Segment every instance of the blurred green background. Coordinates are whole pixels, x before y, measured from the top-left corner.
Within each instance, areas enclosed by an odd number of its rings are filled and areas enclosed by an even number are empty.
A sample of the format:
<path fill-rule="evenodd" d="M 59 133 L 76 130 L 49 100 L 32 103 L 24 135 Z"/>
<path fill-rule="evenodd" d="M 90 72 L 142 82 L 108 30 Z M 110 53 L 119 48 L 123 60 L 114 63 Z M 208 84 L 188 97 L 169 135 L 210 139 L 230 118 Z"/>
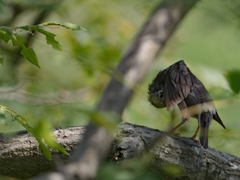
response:
<path fill-rule="evenodd" d="M 23 25 L 30 25 L 36 22 L 59 21 L 65 21 L 79 25 L 87 29 L 87 31 L 73 31 L 62 28 L 45 28 L 58 36 L 55 37 L 63 47 L 63 52 L 56 51 L 46 44 L 45 36 L 36 33 L 31 39 L 28 46 L 33 48 L 38 58 L 41 70 L 34 66 L 20 56 L 18 50 L 11 45 L 1 41 L 0 46 L 5 55 L 4 66 L 0 66 L 0 104 L 8 107 L 16 111 L 36 126 L 42 121 L 50 121 L 53 127 L 66 126 L 79 126 L 88 124 L 88 116 L 87 111 L 93 109 L 95 104 L 99 99 L 102 91 L 129 44 L 151 12 L 161 2 L 156 0 L 134 0 L 130 1 L 124 0 L 106 1 L 92 0 L 78 0 L 64 1 L 56 0 L 46 1 L 10 0 L 0 4 L 0 25 L 13 27 Z M 158 110 L 150 104 L 147 99 L 148 85 L 161 69 L 166 68 L 182 58 L 190 69 L 203 83 L 209 91 L 214 100 L 219 100 L 215 103 L 219 114 L 227 129 L 226 131 L 214 121 L 210 127 L 209 145 L 221 151 L 235 155 L 240 157 L 240 118 L 240 104 L 236 102 L 240 96 L 233 94 L 224 75 L 229 70 L 240 70 L 239 58 L 240 54 L 240 35 L 239 31 L 240 1 L 206 0 L 199 2 L 187 15 L 165 47 L 163 51 L 153 64 L 147 75 L 124 112 L 123 121 L 167 131 L 174 124 L 179 123 L 181 118 L 178 110 L 169 112 L 165 109 Z M 182 136 L 192 136 L 197 128 L 197 121 L 193 118 L 190 123 L 186 123 L 179 130 Z M 24 129 L 16 122 L 12 122 L 10 116 L 7 121 L 7 131 L 16 131 Z M 0 131 L 4 132 L 4 122 L 0 121 Z M 178 118 L 171 119 L 171 115 L 177 112 Z"/>

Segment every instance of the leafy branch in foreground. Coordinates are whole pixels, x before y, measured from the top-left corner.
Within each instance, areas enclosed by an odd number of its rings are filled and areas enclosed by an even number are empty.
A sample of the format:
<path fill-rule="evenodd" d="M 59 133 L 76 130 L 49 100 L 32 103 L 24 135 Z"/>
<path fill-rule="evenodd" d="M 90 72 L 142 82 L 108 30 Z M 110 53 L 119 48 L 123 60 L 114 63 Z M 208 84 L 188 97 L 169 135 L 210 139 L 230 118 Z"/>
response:
<path fill-rule="evenodd" d="M 44 27 L 55 26 L 60 27 L 64 27 L 68 29 L 77 30 L 85 30 L 85 29 L 77 25 L 66 22 L 47 22 L 45 23 L 44 23 L 32 26 L 26 25 L 13 28 L 5 26 L 0 26 L 0 38 L 7 43 L 9 40 L 13 40 L 12 41 L 13 46 L 16 46 L 21 47 L 21 54 L 26 57 L 27 60 L 31 63 L 40 68 L 37 57 L 33 49 L 31 48 L 28 49 L 24 44 L 25 42 L 24 38 L 18 33 L 17 34 L 17 30 L 25 31 L 31 34 L 33 30 L 38 32 L 46 36 L 47 44 L 50 44 L 55 49 L 62 51 L 62 47 L 59 43 L 59 42 L 54 39 L 56 35 L 50 32 L 43 29 L 41 28 Z M 4 59 L 2 50 L 0 48 L 0 63 L 3 64 L 3 59 Z"/>
<path fill-rule="evenodd" d="M 49 128 L 49 123 L 46 121 L 40 123 L 40 127 L 39 125 L 38 128 L 34 128 L 29 122 L 16 112 L 13 110 L 4 106 L 0 105 L 0 118 L 6 120 L 6 112 L 10 114 L 12 118 L 12 120 L 16 120 L 18 122 L 24 127 L 26 128 L 28 132 L 32 134 L 38 142 L 39 144 L 39 148 L 44 155 L 50 160 L 51 160 L 51 154 L 49 148 L 53 148 L 69 156 L 69 155 L 65 149 L 59 144 L 56 142 L 51 134 L 51 129 L 45 127 L 48 126 Z"/>

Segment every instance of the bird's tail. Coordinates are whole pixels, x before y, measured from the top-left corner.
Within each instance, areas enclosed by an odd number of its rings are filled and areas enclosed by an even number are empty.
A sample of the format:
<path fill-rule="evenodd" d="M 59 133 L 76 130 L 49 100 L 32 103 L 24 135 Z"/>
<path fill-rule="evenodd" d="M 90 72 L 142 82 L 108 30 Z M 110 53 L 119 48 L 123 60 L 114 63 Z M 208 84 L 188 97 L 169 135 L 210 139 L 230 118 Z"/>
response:
<path fill-rule="evenodd" d="M 217 111 L 216 112 L 213 116 L 213 119 L 217 121 L 225 130 L 226 128 L 223 123 L 218 114 Z"/>
<path fill-rule="evenodd" d="M 209 127 L 211 123 L 212 119 L 212 114 L 208 112 L 205 112 L 201 114 L 199 118 L 200 118 L 199 121 L 200 133 L 199 140 L 202 146 L 206 149 L 208 146 L 208 133 Z"/>

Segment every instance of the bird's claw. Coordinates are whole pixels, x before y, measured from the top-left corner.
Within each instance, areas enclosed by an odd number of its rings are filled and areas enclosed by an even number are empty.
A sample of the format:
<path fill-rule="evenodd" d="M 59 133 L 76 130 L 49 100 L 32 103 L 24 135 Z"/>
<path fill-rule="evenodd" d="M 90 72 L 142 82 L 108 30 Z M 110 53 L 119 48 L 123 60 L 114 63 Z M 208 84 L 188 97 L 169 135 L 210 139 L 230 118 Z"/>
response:
<path fill-rule="evenodd" d="M 186 138 L 190 139 L 196 143 L 200 142 L 193 137 L 183 137 Z"/>
<path fill-rule="evenodd" d="M 196 143 L 200 142 L 193 137 L 190 137 L 192 138 L 188 138 L 190 139 Z"/>

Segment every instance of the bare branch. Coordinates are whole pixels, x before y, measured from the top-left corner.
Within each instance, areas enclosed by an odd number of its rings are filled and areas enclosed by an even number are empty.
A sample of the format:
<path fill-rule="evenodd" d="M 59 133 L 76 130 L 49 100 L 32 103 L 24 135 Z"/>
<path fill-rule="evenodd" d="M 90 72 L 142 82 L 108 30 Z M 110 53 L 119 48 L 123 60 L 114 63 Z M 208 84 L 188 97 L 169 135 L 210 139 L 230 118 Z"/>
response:
<path fill-rule="evenodd" d="M 61 90 L 58 91 L 54 93 L 44 94 L 40 94 L 30 93 L 24 90 L 25 88 L 21 86 L 25 85 L 18 84 L 17 86 L 13 87 L 1 87 L 0 90 L 0 99 L 3 100 L 12 101 L 16 101 L 23 104 L 34 105 L 55 105 L 63 103 L 71 103 L 82 102 L 83 98 L 88 91 L 89 93 L 89 88 L 81 88 L 73 91 Z"/>

